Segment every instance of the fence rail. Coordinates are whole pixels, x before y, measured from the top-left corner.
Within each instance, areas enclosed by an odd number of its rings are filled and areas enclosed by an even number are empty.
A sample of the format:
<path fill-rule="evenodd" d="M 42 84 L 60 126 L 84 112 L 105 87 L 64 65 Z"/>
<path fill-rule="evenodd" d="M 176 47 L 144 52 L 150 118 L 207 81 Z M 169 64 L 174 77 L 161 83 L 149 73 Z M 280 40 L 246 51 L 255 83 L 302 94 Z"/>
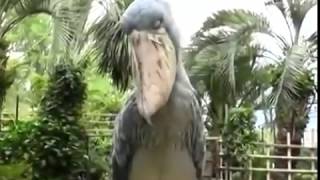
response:
<path fill-rule="evenodd" d="M 310 175 L 310 180 L 317 180 L 317 130 L 311 130 L 308 144 L 297 145 L 290 143 L 290 133 L 287 134 L 287 144 L 276 144 L 268 142 L 255 142 L 255 144 L 263 149 L 263 153 L 253 152 L 248 155 L 252 158 L 249 163 L 249 167 L 237 167 L 229 166 L 226 162 L 225 155 L 223 151 L 223 140 L 219 137 L 207 137 L 207 145 L 215 144 L 218 149 L 218 159 L 214 159 L 210 151 L 206 151 L 206 164 L 204 172 L 204 176 L 205 180 L 279 180 L 294 180 L 294 175 L 299 174 Z M 107 114 L 103 115 L 99 114 L 85 114 L 85 119 L 89 117 L 98 117 L 98 119 L 94 118 L 89 121 L 88 125 L 92 127 L 87 130 L 90 137 L 108 137 L 112 135 L 112 133 L 108 127 L 112 123 L 105 120 L 106 119 L 114 118 L 114 114 Z M 3 113 L 0 119 L 0 130 L 5 131 L 5 126 L 16 122 L 17 118 L 9 114 Z M 309 169 L 295 168 L 292 167 L 292 161 L 305 161 L 310 165 Z M 292 156 L 292 149 L 298 149 L 308 151 L 308 155 Z M 285 156 L 274 155 L 273 150 L 277 148 L 286 148 L 287 152 Z M 287 162 L 287 168 L 279 168 L 275 167 L 275 160 L 282 160 Z M 257 167 L 253 162 L 261 159 L 264 163 L 264 167 Z M 280 173 L 286 178 L 276 179 L 271 177 L 276 173 Z M 247 173 L 247 178 L 236 178 L 237 173 Z M 263 173 L 263 179 L 255 177 L 255 173 Z M 264 141 L 264 136 L 267 132 L 262 129 L 261 133 L 262 140 Z M 99 129 L 94 127 L 99 126 Z M 218 166 L 213 165 L 218 163 Z M 302 142 L 305 142 L 304 138 Z M 274 143 L 274 140 L 270 141 Z"/>
<path fill-rule="evenodd" d="M 236 167 L 230 166 L 226 163 L 225 156 L 223 152 L 223 140 L 219 137 L 207 137 L 207 144 L 216 143 L 218 148 L 219 156 L 219 164 L 216 169 L 212 168 L 214 163 L 211 156 L 210 152 L 207 152 L 207 157 L 206 166 L 205 170 L 204 175 L 206 179 L 210 180 L 214 177 L 220 180 L 233 180 L 234 174 L 237 172 L 246 172 L 248 175 L 248 180 L 257 180 L 257 178 L 253 176 L 255 172 L 261 172 L 265 173 L 265 178 L 260 180 L 277 180 L 280 178 L 272 178 L 272 175 L 276 173 L 281 173 L 281 176 L 286 178 L 281 178 L 281 180 L 293 180 L 293 175 L 299 174 L 310 175 L 310 180 L 314 180 L 317 179 L 317 167 L 316 167 L 318 159 L 317 158 L 317 144 L 313 141 L 311 142 L 312 146 L 306 147 L 307 146 L 297 145 L 291 144 L 290 133 L 287 133 L 287 144 L 268 144 L 260 142 L 254 143 L 263 147 L 266 153 L 262 154 L 255 153 L 250 153 L 248 157 L 251 157 L 249 164 L 249 167 Z M 311 165 L 309 169 L 295 168 L 292 167 L 292 161 L 296 161 L 300 160 L 307 161 Z M 291 156 L 292 149 L 298 149 L 296 148 L 303 149 L 310 151 L 309 156 Z M 279 147 L 288 149 L 285 156 L 273 155 L 272 150 Z M 287 161 L 287 168 L 279 168 L 275 167 L 274 161 L 279 159 Z M 264 167 L 254 167 L 253 160 L 262 159 L 266 161 Z M 313 136 L 312 139 L 316 139 Z M 315 135 L 314 133 L 311 134 Z"/>

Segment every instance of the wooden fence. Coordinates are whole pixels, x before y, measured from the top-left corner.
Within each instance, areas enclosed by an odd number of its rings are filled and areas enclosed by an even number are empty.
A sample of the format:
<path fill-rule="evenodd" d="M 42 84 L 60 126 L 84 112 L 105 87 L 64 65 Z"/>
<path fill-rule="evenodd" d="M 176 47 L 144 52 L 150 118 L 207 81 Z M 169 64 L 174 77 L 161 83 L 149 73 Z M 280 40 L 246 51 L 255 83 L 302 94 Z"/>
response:
<path fill-rule="evenodd" d="M 249 167 L 239 167 L 229 166 L 225 161 L 223 149 L 223 140 L 219 137 L 207 137 L 207 144 L 211 144 L 215 143 L 217 145 L 219 154 L 219 164 L 217 169 L 213 168 L 212 154 L 208 150 L 206 156 L 207 160 L 204 172 L 204 176 L 205 180 L 272 180 L 307 180 L 305 179 L 316 180 L 317 178 L 317 144 L 312 140 L 312 146 L 302 146 L 291 144 L 290 135 L 291 134 L 287 133 L 287 144 L 273 144 L 262 142 L 254 143 L 262 148 L 263 152 L 254 152 L 249 154 L 250 158 Z M 293 168 L 292 165 L 292 161 L 303 161 L 310 164 L 310 168 L 301 168 L 303 167 Z M 276 148 L 286 148 L 287 152 L 286 156 L 280 156 L 272 155 L 272 151 Z M 308 155 L 296 156 L 291 156 L 292 149 L 296 149 L 298 148 L 308 152 Z M 279 159 L 287 161 L 287 168 L 276 168 L 274 162 L 274 161 Z M 264 165 L 256 167 L 253 162 L 259 160 L 263 160 Z M 271 178 L 275 175 L 279 175 L 280 174 L 282 178 Z M 316 139 L 315 138 L 316 134 L 313 134 L 312 139 Z M 241 173 L 246 175 L 241 178 Z M 302 177 L 308 175 L 308 177 Z"/>
<path fill-rule="evenodd" d="M 10 124 L 15 123 L 16 118 L 15 114 L 3 112 L 3 113 L 0 114 L 0 132 L 4 131 L 6 130 L 6 126 L 7 128 Z"/>
<path fill-rule="evenodd" d="M 226 163 L 224 152 L 223 141 L 220 137 L 207 137 L 207 146 L 213 145 L 217 147 L 219 157 L 214 159 L 209 148 L 206 153 L 206 163 L 204 171 L 204 180 L 308 180 L 317 180 L 317 131 L 313 129 L 304 133 L 309 136 L 308 142 L 306 145 L 306 139 L 302 139 L 303 145 L 297 145 L 291 144 L 290 135 L 288 132 L 287 137 L 287 144 L 275 144 L 274 139 L 270 140 L 263 139 L 268 132 L 264 129 L 260 129 L 261 134 L 260 135 L 262 141 L 254 143 L 262 150 L 258 152 L 250 152 L 251 161 L 249 163 L 249 168 L 241 167 L 231 166 Z M 115 115 L 107 114 L 105 116 L 88 114 L 84 118 L 88 122 L 89 127 L 88 131 L 91 138 L 111 136 L 111 132 L 106 128 L 112 126 L 111 122 L 104 119 L 113 119 Z M 4 114 L 0 123 L 0 130 L 8 124 L 15 123 L 16 119 L 13 115 Z M 273 151 L 277 148 L 286 148 L 287 152 L 286 156 L 279 156 L 273 155 Z M 276 168 L 274 162 L 279 159 L 287 161 L 287 168 Z M 298 156 L 292 156 L 292 149 L 299 149 L 306 154 Z M 304 165 L 294 168 L 292 166 L 292 161 L 297 161 L 304 162 Z M 281 174 L 283 178 L 274 178 L 273 174 Z M 214 166 L 217 162 L 218 166 Z M 257 166 L 257 162 L 259 162 Z M 302 177 L 307 176 L 309 177 Z"/>

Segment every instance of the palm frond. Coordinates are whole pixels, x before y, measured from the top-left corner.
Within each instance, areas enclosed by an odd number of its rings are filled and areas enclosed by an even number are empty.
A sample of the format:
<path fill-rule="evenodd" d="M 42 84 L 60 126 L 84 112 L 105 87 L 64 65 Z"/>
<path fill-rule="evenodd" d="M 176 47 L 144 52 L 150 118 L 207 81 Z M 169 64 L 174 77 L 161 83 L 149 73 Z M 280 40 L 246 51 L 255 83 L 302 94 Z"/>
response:
<path fill-rule="evenodd" d="M 276 36 L 274 32 L 271 31 L 269 23 L 265 17 L 261 15 L 249 11 L 241 10 L 222 10 L 213 15 L 206 20 L 202 28 L 196 33 L 192 39 L 191 50 L 191 54 L 195 54 L 200 51 L 207 46 L 211 44 L 218 44 L 227 42 L 231 42 L 241 36 L 250 37 L 255 33 L 261 33 L 266 34 L 272 37 L 277 37 L 280 42 L 284 41 L 282 37 Z M 215 29 L 218 33 L 212 33 Z"/>
<path fill-rule="evenodd" d="M 27 17 L 36 14 L 43 13 L 47 14 L 53 18 L 58 25 L 59 29 L 59 33 L 56 33 L 56 37 L 61 40 L 65 43 L 69 42 L 73 34 L 75 34 L 75 30 L 74 26 L 70 26 L 70 24 L 77 24 L 80 18 L 79 19 L 80 14 L 78 9 L 74 7 L 70 9 L 70 1 L 64 0 L 17 0 L 16 3 L 11 5 L 11 11 L 12 15 L 7 18 L 7 22 L 0 30 L 0 37 L 4 37 L 8 31 L 9 31 L 15 26 L 22 20 Z"/>
<path fill-rule="evenodd" d="M 282 17 L 279 18 L 283 18 L 287 26 L 288 31 L 289 31 L 291 43 L 291 44 L 295 43 L 293 42 L 294 36 L 292 27 L 292 23 L 293 23 L 291 18 L 290 15 L 288 4 L 286 4 L 284 0 L 272 0 L 268 2 L 267 1 L 266 6 L 274 6 L 281 12 L 282 16 Z"/>
<path fill-rule="evenodd" d="M 15 81 L 19 70 L 21 66 L 24 66 L 28 63 L 26 62 L 18 63 L 10 66 L 10 67 L 7 66 L 3 64 L 1 64 L 5 62 L 0 60 L 0 111 L 1 113 L 3 103 L 4 103 L 8 89 L 10 88 Z"/>
<path fill-rule="evenodd" d="M 295 29 L 296 35 L 296 40 L 299 36 L 299 33 L 304 19 L 311 8 L 315 6 L 317 4 L 317 0 L 287 0 L 288 2 L 290 16 L 292 20 Z"/>
<path fill-rule="evenodd" d="M 230 88 L 235 95 L 237 83 L 236 81 L 237 66 L 236 62 L 242 55 L 247 53 L 249 55 L 246 59 L 250 59 L 252 68 L 256 62 L 258 55 L 256 50 L 260 48 L 259 46 L 250 46 L 253 39 L 253 34 L 257 32 L 273 35 L 268 22 L 264 17 L 244 10 L 235 10 L 231 11 L 220 11 L 216 14 L 215 14 L 206 21 L 200 31 L 196 33 L 192 40 L 193 40 L 189 53 L 189 59 L 196 58 L 201 55 L 200 59 L 208 59 L 215 64 L 214 76 L 229 80 L 227 81 L 223 81 L 226 88 Z M 227 27 L 230 29 L 218 29 L 221 27 Z M 217 34 L 211 31 L 217 29 Z M 214 55 L 215 60 L 212 59 Z M 211 66 L 209 62 L 208 66 Z"/>
<path fill-rule="evenodd" d="M 92 33 L 94 38 L 96 58 L 98 62 L 98 71 L 102 74 L 109 73 L 114 82 L 116 86 L 122 90 L 126 90 L 129 84 L 129 80 L 131 76 L 131 65 L 129 60 L 131 56 L 130 51 L 131 53 L 130 47 L 127 36 L 122 30 L 119 23 L 120 19 L 122 13 L 130 3 L 129 4 L 130 0 L 124 1 L 117 1 L 109 5 L 106 10 L 106 14 L 101 18 L 90 28 L 89 33 Z"/>
<path fill-rule="evenodd" d="M 85 39 L 84 34 L 84 30 L 88 15 L 90 11 L 92 0 L 79 0 L 75 1 L 68 1 L 69 5 L 65 5 L 67 6 L 58 9 L 57 14 L 61 14 L 63 17 L 63 21 L 62 21 L 58 18 L 54 18 L 53 20 L 55 21 L 54 25 L 54 32 L 57 36 L 55 37 L 59 37 L 60 34 L 66 34 L 68 38 L 67 41 L 65 41 L 62 36 L 62 38 L 59 42 L 68 42 L 67 46 L 82 46 L 85 41 L 83 40 Z M 59 43 L 55 45 L 59 46 Z M 53 44 L 54 48 L 55 44 Z"/>
<path fill-rule="evenodd" d="M 281 103 L 292 104 L 297 96 L 299 96 L 299 87 L 297 81 L 298 78 L 304 73 L 304 69 L 303 67 L 306 60 L 306 59 L 305 55 L 307 50 L 306 47 L 302 46 L 294 45 L 290 50 L 287 56 L 287 57 L 284 58 L 283 62 L 279 65 L 277 70 L 278 72 L 275 78 L 273 91 L 269 98 L 269 103 L 273 105 L 277 105 L 281 100 Z"/>
<path fill-rule="evenodd" d="M 201 30 L 202 32 L 207 31 L 217 27 L 223 27 L 225 26 L 235 30 L 243 28 L 244 26 L 249 27 L 254 27 L 256 32 L 257 31 L 261 32 L 268 31 L 269 31 L 269 27 L 270 27 L 267 19 L 263 16 L 250 11 L 238 9 L 234 9 L 236 10 L 221 10 L 214 14 L 206 20 Z"/>
<path fill-rule="evenodd" d="M 307 44 L 308 54 L 305 55 L 310 57 L 309 62 L 310 64 L 308 65 L 312 65 L 312 63 L 316 63 L 316 62 L 318 58 L 318 45 L 317 32 L 315 32 L 311 34 L 310 37 L 309 37 L 305 40 L 305 44 Z"/>
<path fill-rule="evenodd" d="M 226 42 L 226 38 L 230 35 L 230 32 L 222 31 L 220 31 L 216 34 L 207 34 L 200 32 L 196 33 L 198 34 L 192 38 L 192 42 L 191 46 L 188 50 L 188 58 L 189 58 L 193 57 L 199 53 L 204 49 L 209 46 L 217 44 L 225 43 Z"/>
<path fill-rule="evenodd" d="M 248 46 L 249 43 L 242 42 L 239 40 L 226 43 L 216 44 L 212 44 L 201 51 L 191 60 L 195 62 L 190 71 L 192 82 L 199 82 L 204 81 L 206 90 L 214 93 L 214 97 L 215 101 L 222 102 L 235 103 L 236 99 L 240 99 L 244 102 L 258 96 L 253 93 L 258 91 L 257 86 L 259 85 L 252 84 L 250 81 L 255 78 L 254 68 L 257 62 L 256 60 L 259 56 L 261 46 L 257 45 Z"/>
<path fill-rule="evenodd" d="M 318 44 L 317 37 L 317 32 L 315 32 L 311 34 L 310 37 L 309 37 L 306 39 L 310 44 L 311 47 L 316 47 L 317 49 L 317 42 Z"/>
<path fill-rule="evenodd" d="M 14 7 L 19 1 L 20 0 L 1 0 L 0 3 L 0 22 L 1 22 L 0 24 L 2 24 L 2 23 L 4 19 L 4 14 L 8 13 L 8 11 Z"/>

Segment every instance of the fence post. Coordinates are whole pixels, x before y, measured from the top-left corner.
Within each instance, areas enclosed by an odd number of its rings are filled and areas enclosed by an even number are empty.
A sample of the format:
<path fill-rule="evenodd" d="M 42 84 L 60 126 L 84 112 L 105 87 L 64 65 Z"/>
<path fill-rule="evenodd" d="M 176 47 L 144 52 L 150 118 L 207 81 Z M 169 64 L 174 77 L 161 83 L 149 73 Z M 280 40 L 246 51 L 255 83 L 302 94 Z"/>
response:
<path fill-rule="evenodd" d="M 86 135 L 86 150 L 87 158 L 88 158 L 86 162 L 85 168 L 86 170 L 86 174 L 85 172 L 86 176 L 86 179 L 88 180 L 92 179 L 90 177 L 90 173 L 89 164 L 88 164 L 90 160 L 90 143 L 89 145 L 90 141 L 90 136 L 88 135 Z"/>
<path fill-rule="evenodd" d="M 267 180 L 270 180 L 270 160 L 268 157 L 266 162 L 267 176 Z M 267 157 L 271 156 L 270 155 L 270 148 L 272 147 L 267 146 L 267 150 L 266 148 L 267 153 Z"/>
<path fill-rule="evenodd" d="M 311 153 L 311 157 L 314 157 L 315 156 L 315 152 L 314 147 L 315 147 L 314 138 L 315 132 L 314 134 L 314 129 L 312 129 L 311 132 L 311 148 L 312 146 Z M 315 162 L 317 161 L 312 160 L 311 163 L 311 170 L 315 170 Z M 311 178 L 311 180 L 315 180 L 315 175 L 313 174 Z"/>
<path fill-rule="evenodd" d="M 16 109 L 15 123 L 16 124 L 17 124 L 19 117 L 19 95 L 17 95 L 16 98 L 16 107 L 15 111 Z"/>
<path fill-rule="evenodd" d="M 219 145 L 218 143 L 219 149 L 218 151 L 219 155 L 219 162 L 220 160 L 219 165 L 219 179 L 222 180 L 223 180 L 223 169 L 222 171 L 223 163 L 223 159 L 222 155 L 223 157 L 222 144 L 222 140 L 220 136 L 218 139 Z"/>
<path fill-rule="evenodd" d="M 311 131 L 311 147 L 315 147 L 315 137 L 314 139 L 315 135 L 314 130 L 316 130 L 312 128 Z"/>
<path fill-rule="evenodd" d="M 264 127 L 261 128 L 262 138 L 262 142 L 264 142 Z"/>
<path fill-rule="evenodd" d="M 225 166 L 224 172 L 225 176 L 225 180 L 230 180 L 228 176 L 229 166 L 228 162 L 226 160 L 225 164 L 224 168 Z"/>
<path fill-rule="evenodd" d="M 250 157 L 249 164 L 249 180 L 252 180 L 253 179 L 252 166 L 252 160 Z"/>
<path fill-rule="evenodd" d="M 291 148 L 290 144 L 291 146 L 291 141 L 290 132 L 287 132 L 287 147 L 288 147 L 287 151 L 288 163 L 288 168 L 286 168 L 290 171 L 292 169 L 291 164 L 292 166 L 291 161 Z M 292 176 L 291 172 L 288 172 L 288 180 L 292 180 Z"/>

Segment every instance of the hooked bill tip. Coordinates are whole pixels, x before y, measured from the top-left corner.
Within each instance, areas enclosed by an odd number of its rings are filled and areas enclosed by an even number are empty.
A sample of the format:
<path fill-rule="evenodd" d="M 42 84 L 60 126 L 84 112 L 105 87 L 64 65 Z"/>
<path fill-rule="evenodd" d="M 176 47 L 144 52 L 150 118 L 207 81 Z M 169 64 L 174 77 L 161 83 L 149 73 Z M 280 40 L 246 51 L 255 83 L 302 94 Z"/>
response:
<path fill-rule="evenodd" d="M 151 119 L 151 117 L 145 117 L 146 122 L 151 126 L 153 125 Z"/>

